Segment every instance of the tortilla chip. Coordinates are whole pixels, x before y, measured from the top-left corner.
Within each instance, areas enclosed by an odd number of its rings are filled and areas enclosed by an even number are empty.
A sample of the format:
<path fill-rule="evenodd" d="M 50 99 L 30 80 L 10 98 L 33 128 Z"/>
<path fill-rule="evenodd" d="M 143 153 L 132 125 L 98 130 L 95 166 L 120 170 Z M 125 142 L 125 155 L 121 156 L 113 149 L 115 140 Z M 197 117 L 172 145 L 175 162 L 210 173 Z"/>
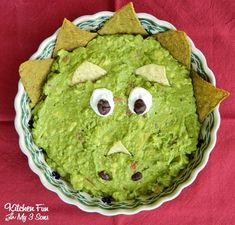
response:
<path fill-rule="evenodd" d="M 78 83 L 84 82 L 90 80 L 88 81 L 93 81 L 98 79 L 99 78 L 103 76 L 108 72 L 106 71 L 97 65 L 94 64 L 87 61 L 84 61 L 83 63 L 79 65 L 73 75 L 71 84 L 74 85 Z"/>
<path fill-rule="evenodd" d="M 107 156 L 111 155 L 115 153 L 123 153 L 131 156 L 131 154 L 122 143 L 123 142 L 119 141 L 115 143 L 114 144 L 111 148 L 107 154 Z"/>
<path fill-rule="evenodd" d="M 47 75 L 50 71 L 50 68 L 52 64 L 53 60 L 54 59 L 45 59 L 41 60 L 29 60 L 21 64 L 19 68 L 19 72 L 21 79 L 22 82 L 28 94 L 33 106 L 39 101 L 42 92 L 42 88 L 46 80 L 47 76 Z"/>
<path fill-rule="evenodd" d="M 135 73 L 138 75 L 140 75 L 146 78 L 150 81 L 156 82 L 161 84 L 163 85 L 170 86 L 168 79 L 167 79 L 165 67 L 160 65 L 154 64 L 148 64 L 136 69 Z"/>
<path fill-rule="evenodd" d="M 189 69 L 191 68 L 191 47 L 187 39 L 187 37 L 185 33 L 181 31 L 171 30 L 167 30 L 169 31 L 162 32 L 155 34 L 154 35 L 155 38 L 160 42 L 162 46 L 168 50 L 172 56 Z"/>
<path fill-rule="evenodd" d="M 64 19 L 63 24 L 58 34 L 55 47 L 53 52 L 53 56 L 56 56 L 58 51 L 61 49 L 64 49 L 68 51 L 72 51 L 74 49 L 78 47 L 82 47 L 87 45 L 89 41 L 90 41 L 95 37 L 97 36 L 97 33 L 93 33 L 83 30 L 79 28 L 67 19 Z"/>
<path fill-rule="evenodd" d="M 122 34 L 134 34 L 149 35 L 146 31 L 142 26 L 135 12 L 132 1 L 130 2 L 114 13 L 114 14 L 104 25 L 98 32 L 101 35 Z"/>
<path fill-rule="evenodd" d="M 199 122 L 203 122 L 207 115 L 221 102 L 227 97 L 230 95 L 227 91 L 215 87 L 210 83 L 201 78 L 196 72 L 192 70 L 191 74 L 192 78 L 194 91 L 196 99 L 197 109 L 199 117 Z"/>

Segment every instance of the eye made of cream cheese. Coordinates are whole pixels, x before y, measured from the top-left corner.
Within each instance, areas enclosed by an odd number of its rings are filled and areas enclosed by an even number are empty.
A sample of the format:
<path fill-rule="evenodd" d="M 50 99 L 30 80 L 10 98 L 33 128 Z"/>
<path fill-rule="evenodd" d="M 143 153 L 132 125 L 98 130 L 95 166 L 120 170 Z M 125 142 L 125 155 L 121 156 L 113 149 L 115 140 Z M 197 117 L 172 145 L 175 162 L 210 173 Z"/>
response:
<path fill-rule="evenodd" d="M 146 90 L 146 89 L 139 87 L 135 87 L 131 92 L 128 99 L 128 106 L 131 112 L 136 114 L 140 114 L 141 115 L 147 113 L 150 109 L 152 105 L 152 96 L 149 91 Z"/>
<path fill-rule="evenodd" d="M 102 116 L 104 117 L 109 115 L 112 114 L 112 113 L 114 109 L 114 104 L 113 95 L 111 91 L 105 88 L 102 88 L 94 90 L 90 99 L 90 105 L 91 107 L 97 115 Z"/>

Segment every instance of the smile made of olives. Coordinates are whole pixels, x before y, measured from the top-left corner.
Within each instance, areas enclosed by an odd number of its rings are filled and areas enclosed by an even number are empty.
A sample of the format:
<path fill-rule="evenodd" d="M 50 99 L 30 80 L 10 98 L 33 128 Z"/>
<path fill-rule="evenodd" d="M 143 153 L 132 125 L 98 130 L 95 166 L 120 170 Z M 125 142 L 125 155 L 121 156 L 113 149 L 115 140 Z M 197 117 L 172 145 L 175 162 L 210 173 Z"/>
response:
<path fill-rule="evenodd" d="M 142 173 L 141 172 L 138 172 L 134 173 L 131 177 L 131 178 L 133 181 L 137 181 L 141 179 L 142 177 Z"/>
<path fill-rule="evenodd" d="M 110 180 L 112 179 L 110 175 L 105 171 L 103 171 L 105 170 L 101 171 L 98 173 L 99 177 L 103 178 L 101 179 L 108 181 L 106 180 Z M 133 181 L 137 181 L 141 179 L 142 178 L 142 174 L 141 172 L 138 172 L 134 173 L 131 177 L 131 178 Z"/>
<path fill-rule="evenodd" d="M 141 99 L 139 99 L 135 101 L 134 106 L 134 110 L 136 114 L 141 114 L 145 112 L 146 108 L 146 106 L 143 100 Z"/>
<path fill-rule="evenodd" d="M 101 115 L 105 115 L 109 113 L 111 109 L 111 107 L 108 101 L 103 99 L 99 100 L 99 101 L 97 105 L 98 110 Z"/>

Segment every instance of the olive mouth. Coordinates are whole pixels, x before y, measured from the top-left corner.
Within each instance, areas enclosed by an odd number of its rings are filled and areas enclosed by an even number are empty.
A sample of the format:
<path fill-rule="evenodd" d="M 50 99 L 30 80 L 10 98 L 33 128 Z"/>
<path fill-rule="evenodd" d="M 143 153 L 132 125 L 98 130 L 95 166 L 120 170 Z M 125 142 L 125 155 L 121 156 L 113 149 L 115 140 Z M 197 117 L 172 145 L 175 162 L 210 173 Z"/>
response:
<path fill-rule="evenodd" d="M 105 181 L 111 181 L 113 178 L 111 174 L 104 170 L 101 171 L 100 172 L 99 170 L 98 175 L 100 178 L 101 179 Z M 136 181 L 141 180 L 143 176 L 141 172 L 137 171 L 138 172 L 133 173 L 130 178 L 132 181 Z"/>

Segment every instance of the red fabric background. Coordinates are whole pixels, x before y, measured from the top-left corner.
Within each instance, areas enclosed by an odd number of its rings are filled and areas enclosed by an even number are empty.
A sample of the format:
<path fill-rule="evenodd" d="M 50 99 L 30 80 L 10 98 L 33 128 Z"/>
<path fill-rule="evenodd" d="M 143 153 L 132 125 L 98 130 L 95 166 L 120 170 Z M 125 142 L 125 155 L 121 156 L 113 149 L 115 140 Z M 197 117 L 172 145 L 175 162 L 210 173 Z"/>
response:
<path fill-rule="evenodd" d="M 0 224 L 23 224 L 17 221 L 5 222 L 5 215 L 9 213 L 3 208 L 7 202 L 31 205 L 42 203 L 49 207 L 49 221 L 27 221 L 26 224 L 51 224 L 66 225 L 70 224 L 89 225 L 105 225 L 109 224 L 120 225 L 130 224 L 135 225 L 171 225 L 175 224 L 188 225 L 235 225 L 235 164 L 235 81 L 234 77 L 235 65 L 235 4 L 233 0 L 207 0 L 203 1 L 193 0 L 189 1 L 177 0 L 151 0 L 133 1 L 137 12 L 146 12 L 154 15 L 159 18 L 173 23 L 177 28 L 185 31 L 192 39 L 197 47 L 203 52 L 207 59 L 209 67 L 215 72 L 218 86 L 230 91 L 231 95 L 220 107 L 222 121 L 218 136 L 217 144 L 206 167 L 199 175 L 194 183 L 188 188 L 184 190 L 178 198 L 163 205 L 158 209 L 137 214 L 133 216 L 123 216 L 108 217 L 93 213 L 85 213 L 74 206 L 63 203 L 57 195 L 44 188 L 39 179 L 29 168 L 26 156 L 21 153 L 18 144 L 18 136 L 15 131 L 13 121 L 15 116 L 13 101 L 17 91 L 18 75 L 18 67 L 20 63 L 28 59 L 36 50 L 41 42 L 59 27 L 64 17 L 73 20 L 78 17 L 87 14 L 91 14 L 104 10 L 114 11 L 128 1 L 119 0 L 115 1 L 107 0 L 73 0 L 69 1 L 57 0 L 42 0 L 38 1 L 24 0 L 0 0 L 0 7 L 0 140 Z"/>

